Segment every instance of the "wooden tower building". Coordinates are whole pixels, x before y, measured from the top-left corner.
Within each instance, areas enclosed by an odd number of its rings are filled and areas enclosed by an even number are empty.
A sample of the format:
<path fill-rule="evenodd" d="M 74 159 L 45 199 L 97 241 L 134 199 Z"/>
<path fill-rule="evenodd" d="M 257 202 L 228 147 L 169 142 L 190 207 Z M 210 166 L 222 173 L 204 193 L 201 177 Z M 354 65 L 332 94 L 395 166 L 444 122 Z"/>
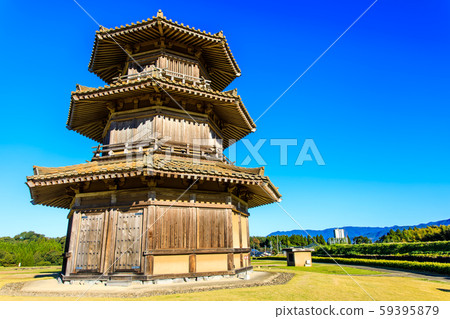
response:
<path fill-rule="evenodd" d="M 192 278 L 204 276 L 233 275 L 251 269 L 248 220 L 250 208 L 278 201 L 281 197 L 277 189 L 264 174 L 264 168 L 247 168 L 235 166 L 224 157 L 222 150 L 255 130 L 255 125 L 236 90 L 222 91 L 241 73 L 222 32 L 212 34 L 169 20 L 159 10 L 157 17 L 128 25 L 109 29 L 102 27 L 96 33 L 89 69 L 107 83 L 104 87 L 94 88 L 77 85 L 76 91 L 72 92 L 67 127 L 99 143 L 94 149 L 92 159 L 84 164 L 53 168 L 34 166 L 34 175 L 27 177 L 33 203 L 69 209 L 67 239 L 62 273 L 64 281 L 89 280 L 127 280 L 146 281 L 164 278 Z"/>

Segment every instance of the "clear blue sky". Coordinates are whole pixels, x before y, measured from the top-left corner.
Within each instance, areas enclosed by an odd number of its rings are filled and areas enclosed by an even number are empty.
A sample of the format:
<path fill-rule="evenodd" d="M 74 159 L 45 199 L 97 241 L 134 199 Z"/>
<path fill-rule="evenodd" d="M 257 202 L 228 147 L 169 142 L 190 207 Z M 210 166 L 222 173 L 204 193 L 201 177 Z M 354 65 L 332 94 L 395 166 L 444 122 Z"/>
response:
<path fill-rule="evenodd" d="M 280 166 L 277 149 L 266 143 L 260 151 L 267 162 L 266 172 L 283 195 L 282 205 L 308 230 L 350 225 L 372 226 L 407 225 L 450 218 L 450 125 L 450 1 L 399 1 L 380 0 L 258 123 L 258 131 L 249 137 L 253 143 L 260 138 L 281 138 L 314 139 L 326 163 L 324 167 L 308 162 L 301 166 L 293 166 L 301 146 L 290 148 L 288 166 Z M 65 235 L 68 210 L 31 206 L 24 176 L 32 174 L 32 165 L 59 166 L 81 163 L 91 158 L 91 148 L 96 143 L 65 128 L 71 92 L 77 83 L 89 86 L 101 86 L 103 82 L 87 70 L 97 25 L 70 0 L 46 2 L 4 0 L 0 4 L 0 36 L 2 40 L 1 58 L 4 64 L 0 85 L 2 117 L 1 133 L 0 236 L 13 235 L 25 230 L 33 230 L 51 236 Z M 251 115 L 256 118 L 373 2 L 364 0 L 345 1 L 323 0 L 281 1 L 194 1 L 89 1 L 79 0 L 80 4 L 101 24 L 111 28 L 151 17 L 161 8 L 168 18 L 212 32 L 224 31 L 243 74 L 229 86 L 238 89 Z M 274 204 L 251 210 L 250 227 L 252 235 L 264 235 L 276 230 L 290 230 L 299 228 Z"/>

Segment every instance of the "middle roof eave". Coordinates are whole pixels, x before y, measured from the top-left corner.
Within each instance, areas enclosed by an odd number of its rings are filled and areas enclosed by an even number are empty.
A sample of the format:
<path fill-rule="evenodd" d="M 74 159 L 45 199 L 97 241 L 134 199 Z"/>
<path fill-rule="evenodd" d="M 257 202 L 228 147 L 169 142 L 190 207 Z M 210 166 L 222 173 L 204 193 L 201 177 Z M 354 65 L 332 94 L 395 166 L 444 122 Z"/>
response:
<path fill-rule="evenodd" d="M 69 128 L 100 143 L 101 143 L 103 130 L 105 126 L 104 122 L 108 117 L 109 111 L 106 104 L 112 100 L 132 97 L 140 94 L 153 93 L 158 88 L 163 87 L 168 94 L 194 96 L 200 100 L 214 103 L 216 114 L 223 119 L 227 124 L 223 131 L 224 139 L 227 140 L 240 140 L 254 130 L 256 126 L 247 111 L 239 96 L 234 93 L 228 92 L 216 92 L 211 90 L 207 90 L 185 84 L 185 85 L 165 79 L 154 79 L 148 78 L 131 82 L 102 87 L 95 89 L 91 89 L 85 88 L 81 91 L 72 92 L 71 102 L 67 124 Z M 228 143 L 225 141 L 224 147 L 229 147 Z"/>

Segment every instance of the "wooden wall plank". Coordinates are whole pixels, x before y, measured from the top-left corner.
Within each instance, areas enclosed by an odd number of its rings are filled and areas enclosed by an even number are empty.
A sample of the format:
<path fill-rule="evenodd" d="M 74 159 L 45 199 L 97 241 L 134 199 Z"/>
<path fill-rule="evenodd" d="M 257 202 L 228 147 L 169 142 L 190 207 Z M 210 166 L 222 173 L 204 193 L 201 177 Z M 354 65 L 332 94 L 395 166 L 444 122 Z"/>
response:
<path fill-rule="evenodd" d="M 71 231 L 69 248 L 69 252 L 71 255 L 67 262 L 66 271 L 65 275 L 66 274 L 68 275 L 75 272 L 75 264 L 77 256 L 78 238 L 80 225 L 80 221 L 81 215 L 79 212 L 75 212 L 72 216 L 72 224 Z"/>
<path fill-rule="evenodd" d="M 232 215 L 233 213 L 231 209 L 225 209 L 226 215 L 227 216 L 226 219 L 227 220 L 226 227 L 226 247 L 229 248 L 233 248 L 233 234 L 232 219 Z"/>
<path fill-rule="evenodd" d="M 242 243 L 242 217 L 240 213 L 239 216 L 239 247 L 242 248 L 243 248 Z"/>

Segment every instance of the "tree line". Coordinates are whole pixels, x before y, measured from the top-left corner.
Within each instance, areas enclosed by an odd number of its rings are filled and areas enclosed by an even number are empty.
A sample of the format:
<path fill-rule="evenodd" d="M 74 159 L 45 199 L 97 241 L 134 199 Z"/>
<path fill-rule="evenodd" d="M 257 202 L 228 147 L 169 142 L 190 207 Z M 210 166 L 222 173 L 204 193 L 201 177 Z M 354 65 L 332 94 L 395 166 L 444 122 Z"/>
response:
<path fill-rule="evenodd" d="M 398 229 L 394 231 L 392 229 L 386 234 L 379 238 L 376 242 L 381 243 L 408 242 L 422 242 L 445 241 L 450 241 L 450 226 L 443 225 L 439 226 L 429 226 L 425 228 L 419 228 L 415 227 L 402 230 Z M 251 248 L 261 251 L 269 251 L 277 253 L 283 248 L 292 247 L 302 247 L 317 243 L 321 245 L 326 245 L 327 243 L 322 235 L 318 235 L 313 237 L 294 234 L 290 236 L 286 235 L 272 236 L 265 237 L 259 236 L 250 236 L 250 242 Z M 359 244 L 371 244 L 372 240 L 363 235 L 354 237 L 352 239 L 347 235 L 348 243 Z"/>
<path fill-rule="evenodd" d="M 429 226 L 425 228 L 417 228 L 417 227 L 400 230 L 400 229 L 395 230 L 395 231 L 391 229 L 388 233 L 379 238 L 378 242 L 382 243 L 397 242 L 421 242 L 444 241 L 450 241 L 450 226 L 441 225 L 439 226 Z"/>
<path fill-rule="evenodd" d="M 0 237 L 0 266 L 26 266 L 62 265 L 63 255 L 65 244 L 65 237 L 50 238 L 32 231 L 24 232 L 13 237 Z"/>
<path fill-rule="evenodd" d="M 286 235 L 272 236 L 265 237 L 259 236 L 250 236 L 250 247 L 257 250 L 262 251 L 268 251 L 276 253 L 281 252 L 281 249 L 290 247 L 294 247 L 307 246 L 312 244 L 317 243 L 321 245 L 326 245 L 326 241 L 322 235 L 312 236 L 314 237 L 309 236 L 297 235 L 295 234 L 290 236 Z"/>

